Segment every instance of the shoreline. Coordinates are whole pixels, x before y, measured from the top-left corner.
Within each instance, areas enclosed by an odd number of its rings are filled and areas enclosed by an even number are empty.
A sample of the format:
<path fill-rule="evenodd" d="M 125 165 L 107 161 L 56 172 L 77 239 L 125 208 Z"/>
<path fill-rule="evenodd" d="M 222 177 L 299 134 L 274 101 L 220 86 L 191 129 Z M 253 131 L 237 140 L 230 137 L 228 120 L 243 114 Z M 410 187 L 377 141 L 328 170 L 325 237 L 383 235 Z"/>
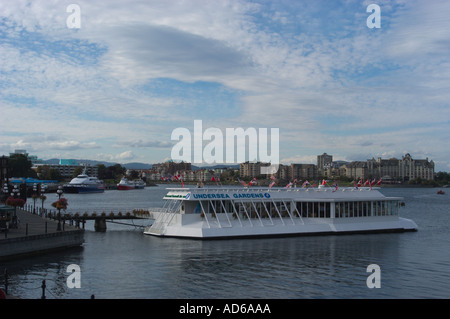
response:
<path fill-rule="evenodd" d="M 442 185 L 428 185 L 416 184 L 403 183 L 399 184 L 383 184 L 373 187 L 388 188 L 446 188 L 450 186 L 448 184 Z M 163 182 L 155 184 L 167 187 L 181 187 L 180 183 Z M 226 182 L 219 185 L 220 186 L 241 186 L 241 184 L 237 182 Z M 337 182 L 339 187 L 353 187 L 354 185 L 348 182 L 343 182 L 341 183 Z M 267 187 L 270 185 L 267 183 L 263 183 L 261 184 L 257 184 L 251 187 Z M 185 186 L 189 185 L 190 186 L 197 186 L 197 182 L 184 182 Z M 213 182 L 206 182 L 203 186 L 217 186 L 217 184 Z M 285 183 L 286 184 L 290 182 L 286 182 L 280 185 L 276 185 L 273 187 L 285 187 Z M 297 185 L 297 188 L 301 188 L 301 185 Z M 333 186 L 329 183 L 328 183 L 330 187 Z"/>

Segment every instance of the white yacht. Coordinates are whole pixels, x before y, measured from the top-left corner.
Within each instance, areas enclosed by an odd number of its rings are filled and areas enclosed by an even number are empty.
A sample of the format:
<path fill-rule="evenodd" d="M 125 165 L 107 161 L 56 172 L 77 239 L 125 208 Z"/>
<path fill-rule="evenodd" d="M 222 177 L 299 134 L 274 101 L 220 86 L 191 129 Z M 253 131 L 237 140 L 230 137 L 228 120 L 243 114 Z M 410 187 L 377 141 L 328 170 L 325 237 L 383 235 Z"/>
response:
<path fill-rule="evenodd" d="M 263 237 L 350 233 L 395 232 L 414 231 L 418 228 L 414 221 L 399 217 L 399 212 L 403 199 L 398 197 L 386 197 L 376 188 L 349 188 L 323 187 L 316 188 L 204 188 L 168 188 L 168 192 L 164 197 L 165 203 L 162 208 L 150 209 L 150 218 L 154 218 L 153 224 L 145 228 L 144 234 L 169 237 L 181 237 L 205 239 L 236 237 Z"/>
<path fill-rule="evenodd" d="M 86 174 L 86 169 L 84 169 L 83 173 L 74 178 L 68 183 L 63 186 L 63 191 L 67 193 L 97 193 L 104 192 L 105 188 L 103 182 L 96 177 L 91 177 Z"/>

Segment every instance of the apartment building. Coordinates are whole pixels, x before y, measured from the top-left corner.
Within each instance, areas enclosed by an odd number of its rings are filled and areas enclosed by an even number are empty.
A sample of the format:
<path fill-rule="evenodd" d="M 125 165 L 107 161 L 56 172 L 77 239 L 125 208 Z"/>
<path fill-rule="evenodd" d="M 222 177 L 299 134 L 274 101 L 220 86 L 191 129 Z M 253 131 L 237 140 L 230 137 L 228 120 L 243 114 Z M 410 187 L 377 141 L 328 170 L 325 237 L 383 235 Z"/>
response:
<path fill-rule="evenodd" d="M 373 158 L 366 161 L 355 161 L 344 165 L 346 176 L 354 179 L 379 178 L 391 179 L 403 181 L 407 181 L 419 178 L 427 180 L 434 180 L 434 171 L 435 165 L 433 161 L 428 159 L 413 159 L 411 155 L 407 153 L 400 159 L 393 158 L 387 159 L 382 159 L 378 156 L 377 161 Z"/>

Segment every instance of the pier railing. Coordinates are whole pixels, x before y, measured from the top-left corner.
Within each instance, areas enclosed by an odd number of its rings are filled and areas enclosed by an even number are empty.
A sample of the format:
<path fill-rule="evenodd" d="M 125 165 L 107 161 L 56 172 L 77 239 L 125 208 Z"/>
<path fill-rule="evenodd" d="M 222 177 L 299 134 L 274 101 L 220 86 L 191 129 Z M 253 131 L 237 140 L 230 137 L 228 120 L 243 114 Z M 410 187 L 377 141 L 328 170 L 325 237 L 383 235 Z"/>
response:
<path fill-rule="evenodd" d="M 148 209 L 136 208 L 129 211 L 117 210 L 104 211 L 98 212 L 99 211 L 86 212 L 61 212 L 61 217 L 72 218 L 77 217 L 87 219 L 94 219 L 98 217 L 104 217 L 114 219 L 122 219 L 145 218 L 152 218 L 150 213 Z M 32 213 L 42 217 L 52 218 L 58 214 L 59 211 L 45 208 L 35 207 L 31 204 L 26 204 L 22 209 L 30 213 Z"/>
<path fill-rule="evenodd" d="M 94 220 L 96 230 L 102 231 L 106 230 L 106 221 L 128 220 L 133 219 L 153 219 L 152 213 L 147 209 L 138 208 L 128 211 L 116 210 L 97 212 L 98 211 L 86 212 L 73 212 L 61 211 L 61 214 L 56 210 L 35 207 L 31 204 L 25 204 L 22 210 L 39 216 L 45 218 L 52 220 L 61 221 L 63 228 L 66 223 L 73 226 L 84 229 L 86 220 Z"/>

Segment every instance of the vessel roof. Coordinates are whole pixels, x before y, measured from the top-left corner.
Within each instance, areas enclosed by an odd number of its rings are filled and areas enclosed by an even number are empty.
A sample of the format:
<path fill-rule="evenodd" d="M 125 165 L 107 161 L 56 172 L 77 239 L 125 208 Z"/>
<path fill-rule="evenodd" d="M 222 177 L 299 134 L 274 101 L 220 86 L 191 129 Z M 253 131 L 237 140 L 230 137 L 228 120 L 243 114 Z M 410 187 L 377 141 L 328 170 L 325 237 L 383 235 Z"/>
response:
<path fill-rule="evenodd" d="M 309 188 L 270 188 L 264 187 L 239 188 L 233 187 L 206 187 L 204 188 L 167 188 L 168 193 L 163 197 L 167 199 L 192 200 L 274 200 L 278 199 L 304 201 L 347 201 L 370 200 L 403 199 L 398 197 L 390 197 L 388 198 L 381 193 L 378 188 L 374 188 L 364 187 L 360 188 L 350 187 L 341 187 L 337 189 L 335 187 Z"/>

